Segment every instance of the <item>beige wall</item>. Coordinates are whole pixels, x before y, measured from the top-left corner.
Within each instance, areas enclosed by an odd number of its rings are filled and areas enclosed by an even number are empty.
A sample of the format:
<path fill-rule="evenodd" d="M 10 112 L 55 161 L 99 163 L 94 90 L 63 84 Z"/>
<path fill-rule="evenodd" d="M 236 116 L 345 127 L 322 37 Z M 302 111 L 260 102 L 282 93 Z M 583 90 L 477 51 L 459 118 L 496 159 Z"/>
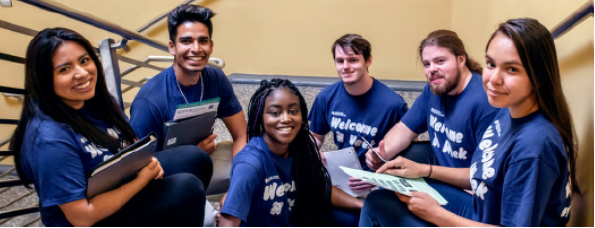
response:
<path fill-rule="evenodd" d="M 214 54 L 227 62 L 226 72 L 231 73 L 277 74 L 286 75 L 336 76 L 330 49 L 333 42 L 345 33 L 358 33 L 369 40 L 372 45 L 373 62 L 370 71 L 371 75 L 380 78 L 422 80 L 421 69 L 416 59 L 416 47 L 420 41 L 429 31 L 450 26 L 450 13 L 451 1 L 422 0 L 418 1 L 370 0 L 366 1 L 348 0 L 303 0 L 299 1 L 275 0 L 248 1 L 244 0 L 213 1 L 210 6 L 219 14 L 213 19 L 216 26 L 214 30 L 215 49 Z"/>
<path fill-rule="evenodd" d="M 416 1 L 390 0 L 206 0 L 195 2 L 211 8 L 218 14 L 214 19 L 214 36 L 215 46 L 213 56 L 226 60 L 225 73 L 274 74 L 316 76 L 336 76 L 330 48 L 334 40 L 346 33 L 358 33 L 369 39 L 373 47 L 373 62 L 369 73 L 378 78 L 389 79 L 424 80 L 422 68 L 417 59 L 416 49 L 422 39 L 430 32 L 436 29 L 451 29 L 457 32 L 463 40 L 471 56 L 484 65 L 484 50 L 487 40 L 498 24 L 510 18 L 523 17 L 534 17 L 550 29 L 583 4 L 586 0 L 482 0 L 420 0 Z M 560 65 L 566 96 L 569 101 L 580 143 L 579 177 L 585 194 L 582 201 L 575 201 L 571 224 L 593 226 L 593 17 L 591 17 L 556 41 Z M 58 2 L 118 24 L 125 28 L 134 30 L 158 15 L 173 8 L 182 1 L 140 0 L 133 1 L 107 0 L 95 1 L 59 0 Z M 13 8 L 0 8 L 0 19 L 36 30 L 59 26 L 71 28 L 81 33 L 95 44 L 107 37 L 119 40 L 118 36 L 66 18 L 62 16 L 46 12 L 18 1 L 13 1 Z M 30 37 L 0 29 L 0 52 L 24 57 Z M 23 88 L 23 65 L 0 61 L 0 85 Z M 138 59 L 151 55 L 169 55 L 166 53 L 136 42 L 130 42 L 131 52 L 120 50 L 119 54 Z M 16 100 L 0 96 L 0 118 L 17 118 L 21 107 Z M 162 20 L 142 34 L 166 43 L 168 39 L 166 21 Z M 125 78 L 136 80 L 157 74 L 156 70 L 140 69 Z M 0 125 L 0 140 L 12 132 L 12 126 Z M 124 95 L 124 101 L 132 101 L 137 89 Z M 121 70 L 130 65 L 121 63 Z M 154 65 L 168 66 L 167 62 Z"/>

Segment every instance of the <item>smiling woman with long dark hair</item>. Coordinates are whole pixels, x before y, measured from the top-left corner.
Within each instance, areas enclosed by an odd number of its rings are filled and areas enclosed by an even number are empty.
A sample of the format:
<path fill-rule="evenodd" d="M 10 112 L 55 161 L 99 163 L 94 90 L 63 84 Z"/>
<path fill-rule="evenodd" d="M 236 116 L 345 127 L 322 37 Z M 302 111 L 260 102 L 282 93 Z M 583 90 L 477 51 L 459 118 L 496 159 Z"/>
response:
<path fill-rule="evenodd" d="M 22 115 L 11 142 L 11 149 L 15 151 L 15 163 L 20 179 L 33 181 L 40 200 L 40 211 L 43 224 L 49 226 L 202 226 L 205 198 L 203 185 L 196 169 L 199 153 L 194 153 L 193 147 L 183 148 L 178 151 L 165 151 L 157 153 L 151 162 L 138 173 L 137 177 L 118 188 L 90 198 L 86 198 L 87 175 L 91 170 L 137 139 L 124 114 L 118 107 L 107 90 L 102 66 L 90 42 L 74 31 L 62 28 L 41 30 L 28 45 L 25 67 L 25 96 Z"/>
<path fill-rule="evenodd" d="M 236 156 L 233 161 L 230 188 L 221 211 L 222 215 L 219 220 L 219 226 L 237 226 L 241 224 L 247 226 L 324 226 L 329 225 L 332 187 L 328 173 L 323 166 L 317 147 L 312 136 L 309 131 L 307 121 L 307 107 L 303 97 L 295 85 L 288 80 L 274 79 L 270 81 L 263 80 L 251 99 L 248 114 L 248 132 L 249 142 Z"/>

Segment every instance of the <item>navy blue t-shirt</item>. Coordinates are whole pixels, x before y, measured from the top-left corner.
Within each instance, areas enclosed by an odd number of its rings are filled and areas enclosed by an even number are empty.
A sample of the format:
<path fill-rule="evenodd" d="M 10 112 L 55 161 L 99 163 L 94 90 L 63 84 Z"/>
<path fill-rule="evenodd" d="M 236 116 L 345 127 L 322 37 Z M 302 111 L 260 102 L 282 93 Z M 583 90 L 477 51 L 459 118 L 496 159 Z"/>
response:
<path fill-rule="evenodd" d="M 400 95 L 382 83 L 374 79 L 371 89 L 362 95 L 356 96 L 350 95 L 346 90 L 342 81 L 333 84 L 324 89 L 318 94 L 310 111 L 308 118 L 310 122 L 310 130 L 319 135 L 325 135 L 331 131 L 334 133 L 334 141 L 339 149 L 353 146 L 357 153 L 363 170 L 369 170 L 365 161 L 365 154 L 368 149 L 367 145 L 361 141 L 361 135 L 373 146 L 377 146 L 379 141 L 383 139 L 385 135 L 395 124 L 399 122 L 408 109 L 407 104 Z"/>
<path fill-rule="evenodd" d="M 411 130 L 417 134 L 421 134 L 427 130 L 439 165 L 447 167 L 469 168 L 472 155 L 476 148 L 481 136 L 493 119 L 496 114 L 498 109 L 491 106 L 488 101 L 486 93 L 483 88 L 481 76 L 472 71 L 472 77 L 465 89 L 459 94 L 455 96 L 436 96 L 430 89 L 429 85 L 426 85 L 425 89 L 416 100 L 407 114 L 403 117 L 402 122 Z"/>
<path fill-rule="evenodd" d="M 494 121 L 486 130 L 476 152 L 473 156 L 470 175 L 472 188 L 474 193 L 473 202 L 477 222 L 513 227 L 542 226 L 565 226 L 569 219 L 570 212 L 571 192 L 569 185 L 569 175 L 567 161 L 563 142 L 556 128 L 538 111 L 524 117 L 516 119 L 511 118 L 509 110 L 505 108 L 500 110 Z"/>
<path fill-rule="evenodd" d="M 235 217 L 241 219 L 241 226 L 272 227 L 284 227 L 292 225 L 290 221 L 291 210 L 294 205 L 297 195 L 296 188 L 292 173 L 292 157 L 284 158 L 279 156 L 270 150 L 262 137 L 258 136 L 251 139 L 247 144 L 236 156 L 233 160 L 231 175 L 231 183 L 221 213 L 227 214 Z"/>
<path fill-rule="evenodd" d="M 180 91 L 181 90 L 189 103 L 200 101 L 201 93 L 201 84 L 200 80 L 204 80 L 204 90 L 203 101 L 217 97 L 221 98 L 217 113 L 218 118 L 228 117 L 236 114 L 243 110 L 234 92 L 232 85 L 221 69 L 206 67 L 201 72 L 202 76 L 198 83 L 189 87 L 180 84 L 180 89 L 179 87 L 173 67 L 169 67 L 145 83 L 136 96 L 131 106 L 131 125 L 139 139 L 154 131 L 159 139 L 163 138 L 164 123 L 173 119 L 177 105 L 186 104 L 186 102 Z"/>
<path fill-rule="evenodd" d="M 92 143 L 80 134 L 73 131 L 71 127 L 65 124 L 57 122 L 39 111 L 37 116 L 33 117 L 29 122 L 26 130 L 21 150 L 21 165 L 26 176 L 34 182 L 36 191 L 39 198 L 42 222 L 46 226 L 72 226 L 68 221 L 58 205 L 64 204 L 86 198 L 87 174 L 100 163 L 110 158 L 114 155 L 106 149 Z M 117 138 L 122 142 L 120 131 L 99 120 L 94 119 L 86 109 L 82 108 L 79 112 L 94 123 L 99 129 Z"/>

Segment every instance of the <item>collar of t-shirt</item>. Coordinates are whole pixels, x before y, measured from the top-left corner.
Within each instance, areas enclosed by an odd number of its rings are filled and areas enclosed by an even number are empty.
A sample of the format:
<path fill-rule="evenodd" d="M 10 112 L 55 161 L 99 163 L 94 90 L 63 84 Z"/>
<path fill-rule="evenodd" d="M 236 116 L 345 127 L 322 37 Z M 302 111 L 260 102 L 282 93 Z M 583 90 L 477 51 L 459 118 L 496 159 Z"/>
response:
<path fill-rule="evenodd" d="M 273 161 L 278 168 L 284 168 L 291 167 L 292 158 L 291 154 L 286 158 L 282 157 L 271 151 L 266 143 L 266 142 L 262 136 L 261 136 L 254 138 L 259 141 L 257 142 L 261 145 L 258 146 L 262 149 L 263 155 L 264 155 L 269 158 L 269 160 Z"/>
<path fill-rule="evenodd" d="M 373 82 L 372 85 L 369 90 L 362 94 L 358 95 L 353 95 L 349 93 L 345 87 L 345 84 L 342 84 L 343 90 L 345 93 L 347 95 L 352 98 L 357 100 L 360 99 L 365 99 L 369 97 L 373 93 L 378 82 L 376 79 L 372 78 Z"/>
<path fill-rule="evenodd" d="M 203 80 L 204 87 L 208 84 L 204 81 L 206 77 L 205 70 L 206 68 L 201 71 L 201 75 L 199 78 L 199 82 L 198 80 L 196 84 L 189 86 L 185 86 L 182 84 L 178 82 L 175 72 L 173 68 L 174 67 L 169 67 L 170 70 L 167 75 L 168 75 L 169 79 L 175 87 L 174 90 L 180 97 L 184 97 L 188 100 L 189 103 L 195 102 L 200 100 L 201 92 L 202 88 L 201 87 L 201 80 Z M 206 96 L 207 95 L 203 95 L 203 100 L 205 100 L 204 96 Z M 183 94 L 183 96 L 180 92 L 180 89 Z"/>

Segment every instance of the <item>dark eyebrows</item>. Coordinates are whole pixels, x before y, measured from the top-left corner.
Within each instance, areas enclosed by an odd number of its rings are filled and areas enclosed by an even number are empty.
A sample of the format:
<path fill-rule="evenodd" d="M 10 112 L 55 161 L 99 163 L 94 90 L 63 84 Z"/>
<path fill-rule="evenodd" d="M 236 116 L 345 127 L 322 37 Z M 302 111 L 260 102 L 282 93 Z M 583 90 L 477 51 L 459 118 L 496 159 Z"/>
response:
<path fill-rule="evenodd" d="M 522 64 L 520 62 L 516 61 L 508 61 L 510 62 L 505 62 L 506 65 L 515 65 L 522 66 Z"/>
<path fill-rule="evenodd" d="M 81 55 L 78 59 L 79 60 L 83 59 L 84 57 L 88 56 L 88 53 L 85 53 Z"/>
<path fill-rule="evenodd" d="M 194 39 L 191 36 L 182 36 L 177 40 L 181 40 Z M 209 39 L 209 37 L 207 36 L 202 35 L 198 37 L 196 38 L 198 39 Z"/>
<path fill-rule="evenodd" d="M 522 67 L 523 66 L 522 63 L 519 62 L 515 60 L 512 61 L 504 62 L 503 65 L 517 65 Z M 485 56 L 487 61 L 489 61 L 493 62 L 493 60 L 490 56 L 486 54 L 486 56 Z"/>
<path fill-rule="evenodd" d="M 281 109 L 282 107 L 282 106 L 277 104 L 273 104 L 268 106 L 267 105 L 266 109 L 273 108 L 277 108 Z M 299 102 L 294 102 L 290 104 L 289 103 L 288 107 L 298 106 L 299 108 Z"/>
<path fill-rule="evenodd" d="M 488 61 L 493 61 L 493 60 L 490 56 L 486 54 L 485 57 Z"/>
<path fill-rule="evenodd" d="M 181 38 L 180 36 L 178 40 L 192 39 L 192 37 L 190 36 L 181 36 Z"/>
<path fill-rule="evenodd" d="M 69 65 L 73 64 L 71 62 L 67 62 L 62 64 L 61 64 L 55 67 L 54 70 L 59 68 L 63 66 Z M 78 58 L 79 61 L 85 57 L 88 56 L 88 53 L 84 52 L 86 53 L 84 53 L 80 56 Z"/>

